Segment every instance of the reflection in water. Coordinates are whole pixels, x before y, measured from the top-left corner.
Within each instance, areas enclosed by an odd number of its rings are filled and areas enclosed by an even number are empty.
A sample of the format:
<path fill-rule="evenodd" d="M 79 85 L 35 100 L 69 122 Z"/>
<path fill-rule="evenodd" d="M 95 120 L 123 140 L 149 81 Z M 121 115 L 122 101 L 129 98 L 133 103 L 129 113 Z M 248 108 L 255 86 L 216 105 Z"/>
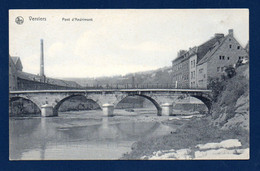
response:
<path fill-rule="evenodd" d="M 132 144 L 141 138 L 167 134 L 172 128 L 157 122 L 136 122 L 126 118 L 131 116 L 125 116 L 122 120 L 116 116 L 111 118 L 103 117 L 101 111 L 88 111 L 88 113 L 81 113 L 79 117 L 75 117 L 79 114 L 70 114 L 66 113 L 57 117 L 43 118 L 39 117 L 35 118 L 10 118 L 10 159 L 15 160 L 25 160 L 68 159 L 119 159 L 123 153 L 130 151 Z"/>

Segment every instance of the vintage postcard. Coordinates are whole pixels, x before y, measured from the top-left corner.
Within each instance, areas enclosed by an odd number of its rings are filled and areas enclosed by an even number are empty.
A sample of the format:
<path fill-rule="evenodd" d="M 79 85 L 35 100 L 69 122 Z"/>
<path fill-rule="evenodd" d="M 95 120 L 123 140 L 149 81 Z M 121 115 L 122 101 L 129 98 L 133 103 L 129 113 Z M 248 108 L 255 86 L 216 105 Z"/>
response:
<path fill-rule="evenodd" d="M 82 10 L 9 10 L 9 160 L 213 160 L 234 160 L 249 159 L 249 51 L 249 9 L 92 9 Z"/>

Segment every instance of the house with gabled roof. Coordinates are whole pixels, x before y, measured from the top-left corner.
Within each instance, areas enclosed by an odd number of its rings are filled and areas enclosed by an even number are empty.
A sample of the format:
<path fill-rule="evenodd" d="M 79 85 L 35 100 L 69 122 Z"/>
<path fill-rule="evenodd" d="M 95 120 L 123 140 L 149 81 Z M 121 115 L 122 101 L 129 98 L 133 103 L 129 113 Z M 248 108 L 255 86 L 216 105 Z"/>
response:
<path fill-rule="evenodd" d="M 223 34 L 215 34 L 215 36 L 209 40 L 200 45 L 196 47 L 196 46 L 186 51 L 187 50 L 180 50 L 180 52 L 178 52 L 177 57 L 176 59 L 172 61 L 172 79 L 173 83 L 175 86 L 175 88 L 188 88 L 195 87 L 196 85 L 196 66 L 197 62 L 203 58 L 210 48 L 224 36 Z"/>
<path fill-rule="evenodd" d="M 220 77 L 220 76 L 224 74 L 225 70 L 226 67 L 230 66 L 234 66 L 234 64 L 236 64 L 238 60 L 242 60 L 248 57 L 248 53 L 246 51 L 234 37 L 233 33 L 233 29 L 230 29 L 228 35 L 222 38 L 214 44 L 211 48 L 205 55 L 202 59 L 198 61 L 197 66 L 197 74 L 196 78 L 197 82 L 197 87 L 200 88 L 207 88 L 207 85 L 210 78 Z"/>
<path fill-rule="evenodd" d="M 16 70 L 21 71 L 23 70 L 23 67 L 20 57 L 11 57 L 12 60 L 16 68 Z"/>
<path fill-rule="evenodd" d="M 224 34 L 216 33 L 214 37 L 202 44 L 197 47 L 191 48 L 187 51 L 182 51 L 185 53 L 180 54 L 176 59 L 172 61 L 173 71 L 173 77 L 172 75 L 173 84 L 176 85 L 176 88 L 207 88 L 208 81 L 210 77 L 216 77 L 221 76 L 224 72 L 226 67 L 230 65 L 234 65 L 237 61 L 248 57 L 248 53 L 246 51 L 233 36 L 233 29 L 230 29 L 228 35 L 224 36 Z M 182 67 L 183 65 L 187 66 L 187 62 L 183 61 L 189 61 L 188 66 L 190 67 Z M 176 68 L 181 68 L 177 71 Z"/>

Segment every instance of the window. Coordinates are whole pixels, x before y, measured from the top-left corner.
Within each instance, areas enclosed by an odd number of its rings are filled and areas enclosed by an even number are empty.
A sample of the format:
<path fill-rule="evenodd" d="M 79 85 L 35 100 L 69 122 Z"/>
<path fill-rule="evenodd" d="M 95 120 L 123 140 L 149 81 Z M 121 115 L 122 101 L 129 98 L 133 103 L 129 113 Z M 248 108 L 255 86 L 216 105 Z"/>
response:
<path fill-rule="evenodd" d="M 229 48 L 232 48 L 232 45 L 229 45 Z"/>
<path fill-rule="evenodd" d="M 217 67 L 217 72 L 219 72 L 220 71 L 220 67 Z"/>
<path fill-rule="evenodd" d="M 219 56 L 220 61 L 221 60 L 224 60 L 225 58 L 225 56 Z"/>
<path fill-rule="evenodd" d="M 229 57 L 227 57 L 227 60 L 229 60 Z"/>
<path fill-rule="evenodd" d="M 202 73 L 203 72 L 203 68 L 201 69 L 199 69 L 199 73 Z"/>
<path fill-rule="evenodd" d="M 231 38 L 228 40 L 231 41 Z"/>
<path fill-rule="evenodd" d="M 223 72 L 224 71 L 224 67 L 221 67 L 221 72 Z"/>
<path fill-rule="evenodd" d="M 191 74 L 191 79 L 195 78 L 195 71 L 192 71 Z"/>
<path fill-rule="evenodd" d="M 240 49 L 240 46 L 237 46 L 237 49 Z"/>

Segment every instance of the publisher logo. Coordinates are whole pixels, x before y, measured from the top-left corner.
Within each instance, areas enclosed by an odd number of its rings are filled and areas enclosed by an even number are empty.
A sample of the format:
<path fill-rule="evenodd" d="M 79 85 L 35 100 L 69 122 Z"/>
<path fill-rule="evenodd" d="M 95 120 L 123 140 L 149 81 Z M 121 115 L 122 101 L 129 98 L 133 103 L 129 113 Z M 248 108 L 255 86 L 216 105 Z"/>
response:
<path fill-rule="evenodd" d="M 19 17 L 16 17 L 15 22 L 20 25 L 23 24 L 24 20 L 25 19 L 21 16 L 17 16 Z"/>

